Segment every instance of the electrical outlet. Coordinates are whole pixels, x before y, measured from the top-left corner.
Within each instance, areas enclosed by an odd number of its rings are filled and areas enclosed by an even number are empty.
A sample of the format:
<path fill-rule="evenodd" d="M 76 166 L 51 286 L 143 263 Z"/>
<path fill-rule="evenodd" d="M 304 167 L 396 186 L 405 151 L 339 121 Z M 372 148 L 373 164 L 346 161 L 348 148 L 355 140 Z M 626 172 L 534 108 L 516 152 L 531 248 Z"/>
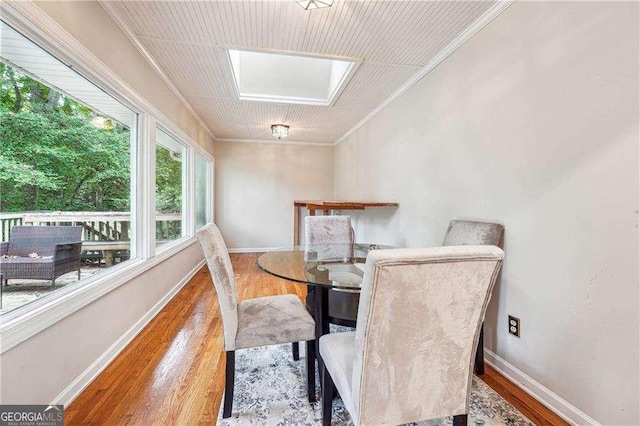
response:
<path fill-rule="evenodd" d="M 520 319 L 515 317 L 509 314 L 508 319 L 508 323 L 509 333 L 517 337 L 520 337 Z"/>

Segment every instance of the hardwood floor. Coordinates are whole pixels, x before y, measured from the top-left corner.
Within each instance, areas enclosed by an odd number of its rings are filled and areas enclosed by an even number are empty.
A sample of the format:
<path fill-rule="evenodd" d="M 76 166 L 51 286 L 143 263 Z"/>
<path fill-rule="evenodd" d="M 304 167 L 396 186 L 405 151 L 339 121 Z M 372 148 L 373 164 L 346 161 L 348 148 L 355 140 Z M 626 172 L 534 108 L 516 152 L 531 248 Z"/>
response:
<path fill-rule="evenodd" d="M 130 344 L 65 411 L 65 424 L 130 425 L 152 425 L 156 424 L 177 425 L 215 424 L 224 388 L 224 362 L 221 319 L 218 313 L 218 305 L 208 271 L 204 266 Z M 256 265 L 257 254 L 236 254 L 231 256 L 237 283 L 239 300 L 276 294 L 293 293 L 303 297 L 306 287 L 271 276 L 259 270 Z M 488 366 L 482 379 L 534 422 L 543 425 L 557 425 L 566 423 Z"/>

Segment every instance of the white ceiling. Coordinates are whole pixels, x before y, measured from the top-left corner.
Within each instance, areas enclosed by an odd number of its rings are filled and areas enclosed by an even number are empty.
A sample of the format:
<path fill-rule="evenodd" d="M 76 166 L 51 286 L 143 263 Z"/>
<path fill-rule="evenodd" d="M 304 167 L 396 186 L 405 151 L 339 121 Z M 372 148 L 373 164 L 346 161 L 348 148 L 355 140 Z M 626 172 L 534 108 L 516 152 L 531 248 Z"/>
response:
<path fill-rule="evenodd" d="M 356 1 L 336 0 L 331 8 L 306 11 L 292 0 L 240 1 L 175 2 L 155 1 L 103 1 L 102 5 L 141 49 L 148 54 L 218 139 L 251 140 L 271 140 L 270 125 L 276 123 L 291 125 L 289 140 L 332 144 L 424 70 L 463 33 L 496 8 L 496 1 Z M 264 49 L 360 59 L 362 63 L 333 106 L 311 106 L 240 101 L 237 97 L 233 78 L 225 48 Z"/>

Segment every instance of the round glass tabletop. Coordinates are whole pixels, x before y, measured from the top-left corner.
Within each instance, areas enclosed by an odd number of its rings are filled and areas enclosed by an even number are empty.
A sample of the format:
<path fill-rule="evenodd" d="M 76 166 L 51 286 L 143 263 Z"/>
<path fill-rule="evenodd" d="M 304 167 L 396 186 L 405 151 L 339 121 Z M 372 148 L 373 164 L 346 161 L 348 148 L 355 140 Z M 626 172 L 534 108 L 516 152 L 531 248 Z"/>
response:
<path fill-rule="evenodd" d="M 258 258 L 258 265 L 260 269 L 275 276 L 292 281 L 311 285 L 355 290 L 360 289 L 364 272 L 364 266 L 367 254 L 370 250 L 381 249 L 390 249 L 395 247 L 384 245 L 355 243 L 357 244 L 325 244 L 296 246 L 291 249 L 277 250 L 265 253 Z"/>

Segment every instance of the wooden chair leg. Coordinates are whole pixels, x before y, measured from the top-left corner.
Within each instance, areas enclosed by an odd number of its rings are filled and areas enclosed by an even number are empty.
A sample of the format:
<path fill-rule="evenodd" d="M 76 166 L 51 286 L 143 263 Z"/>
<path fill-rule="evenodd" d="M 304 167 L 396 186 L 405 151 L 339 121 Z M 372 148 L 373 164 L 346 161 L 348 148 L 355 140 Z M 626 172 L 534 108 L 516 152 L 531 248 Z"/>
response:
<path fill-rule="evenodd" d="M 235 360 L 235 351 L 226 351 L 225 385 L 225 393 L 223 405 L 223 418 L 229 418 L 232 412 L 233 396 L 234 392 Z"/>
<path fill-rule="evenodd" d="M 292 342 L 292 346 L 293 360 L 295 361 L 299 361 L 300 357 L 299 356 L 299 342 Z"/>
<path fill-rule="evenodd" d="M 484 323 L 482 323 L 480 332 L 479 337 L 478 345 L 476 351 L 475 360 L 474 365 L 475 363 L 475 373 L 478 375 L 484 375 L 484 354 L 483 331 Z"/>
<path fill-rule="evenodd" d="M 468 419 L 468 415 L 466 414 L 462 415 L 453 416 L 453 426 L 467 426 Z"/>
<path fill-rule="evenodd" d="M 308 398 L 309 402 L 316 402 L 315 367 L 315 340 L 311 340 L 306 342 L 306 359 L 307 381 L 307 386 Z"/>
<path fill-rule="evenodd" d="M 322 385 L 323 383 L 322 392 L 322 426 L 331 426 L 332 408 L 332 403 L 334 395 L 334 384 L 332 379 L 328 370 L 325 366 L 322 370 Z"/>

